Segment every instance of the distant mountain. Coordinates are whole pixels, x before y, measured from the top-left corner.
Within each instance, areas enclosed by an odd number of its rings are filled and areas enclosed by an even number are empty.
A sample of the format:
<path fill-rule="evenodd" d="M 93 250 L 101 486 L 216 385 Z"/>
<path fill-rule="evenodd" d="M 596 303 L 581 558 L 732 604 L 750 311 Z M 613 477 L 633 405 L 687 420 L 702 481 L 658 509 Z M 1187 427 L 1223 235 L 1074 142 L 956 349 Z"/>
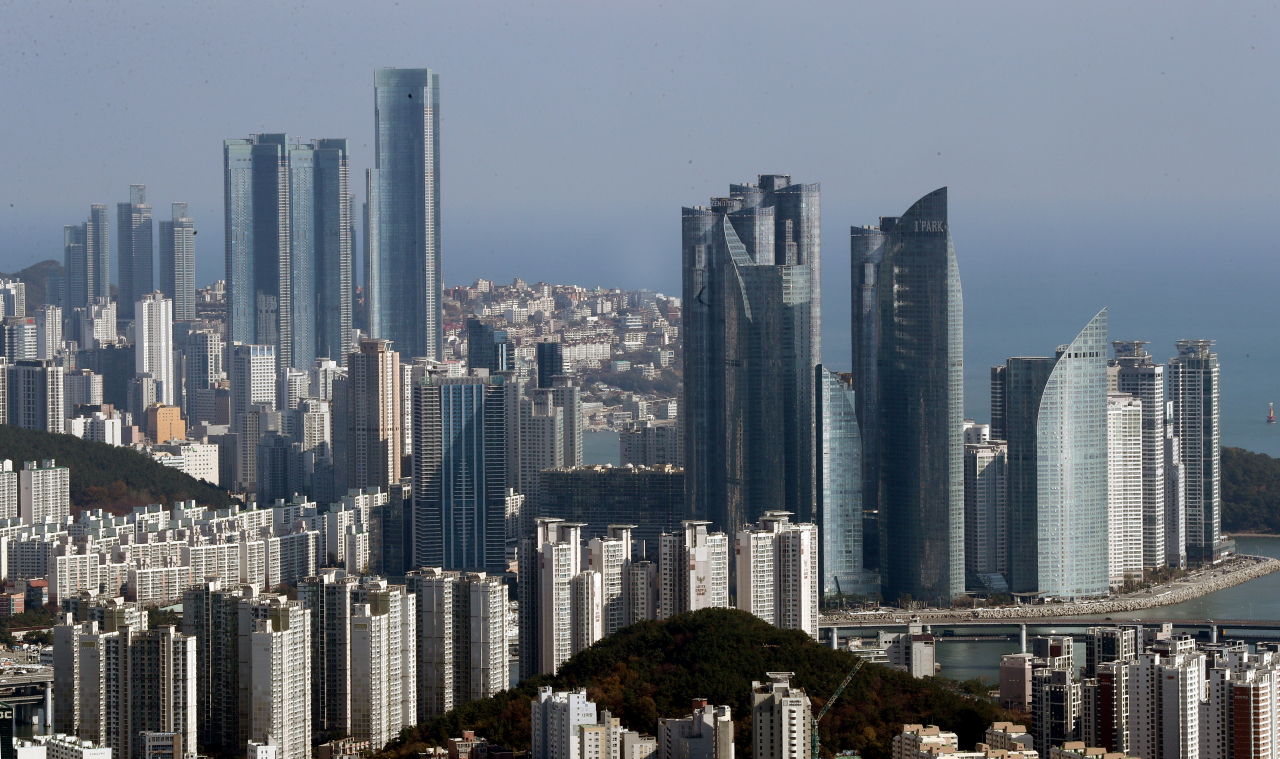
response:
<path fill-rule="evenodd" d="M 15 469 L 20 469 L 25 461 L 52 459 L 70 469 L 70 494 L 74 511 L 98 508 L 117 514 L 127 513 L 135 506 L 157 503 L 171 506 L 173 502 L 192 499 L 209 508 L 227 508 L 233 500 L 225 490 L 158 463 L 133 449 L 82 440 L 71 435 L 61 435 L 0 424 L 0 459 L 11 459 Z"/>
<path fill-rule="evenodd" d="M 468 703 L 431 722 L 406 730 L 379 755 L 387 759 L 414 759 L 429 745 L 442 746 L 465 729 L 521 752 L 530 746 L 530 701 L 544 684 L 562 691 L 584 687 L 599 709 L 609 709 L 628 728 L 655 735 L 659 717 L 683 717 L 691 711 L 692 698 L 707 698 L 711 704 L 729 704 L 735 724 L 735 742 L 740 756 L 750 756 L 751 730 L 749 691 L 752 680 L 767 681 L 766 672 L 793 672 L 792 684 L 804 687 L 819 710 L 857 660 L 851 653 L 829 649 L 797 631 L 780 630 L 750 614 L 733 609 L 709 609 L 659 622 L 641 622 L 605 639 L 568 661 L 556 677 L 539 676 L 525 679 L 519 687 L 489 699 Z M 1011 718 L 989 700 L 958 693 L 936 678 L 916 679 L 907 674 L 878 665 L 864 666 L 820 725 L 821 754 L 828 757 L 838 751 L 855 750 L 867 759 L 886 759 L 892 755 L 892 740 L 905 723 L 935 724 L 957 733 L 963 746 L 972 746 L 993 721 Z"/>
<path fill-rule="evenodd" d="M 1224 532 L 1244 532 L 1280 534 L 1280 461 L 1265 454 L 1255 453 L 1238 448 L 1222 447 L 1221 452 L 1222 515 L 1221 525 Z"/>
<path fill-rule="evenodd" d="M 26 305 L 29 313 L 39 306 L 50 302 L 47 279 L 51 273 L 60 277 L 64 275 L 65 271 L 63 264 L 51 259 L 33 264 L 13 274 L 6 274 L 0 273 L 0 278 L 16 279 L 25 283 Z"/>

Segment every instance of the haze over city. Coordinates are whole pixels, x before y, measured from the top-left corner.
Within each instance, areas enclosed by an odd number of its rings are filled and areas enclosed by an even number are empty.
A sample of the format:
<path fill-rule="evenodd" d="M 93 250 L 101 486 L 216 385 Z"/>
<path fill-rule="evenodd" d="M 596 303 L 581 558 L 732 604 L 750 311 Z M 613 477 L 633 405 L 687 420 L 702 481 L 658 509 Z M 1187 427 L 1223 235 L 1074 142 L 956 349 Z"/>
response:
<path fill-rule="evenodd" d="M 1008 354 L 1040 354 L 1069 339 L 1100 306 L 1109 305 L 1113 332 L 1151 339 L 1155 356 L 1171 355 L 1177 337 L 1213 337 L 1234 374 L 1224 385 L 1225 439 L 1280 454 L 1280 440 L 1257 427 L 1275 388 L 1274 286 L 1280 271 L 1271 252 L 1270 219 L 1277 196 L 1274 142 L 1277 11 L 1271 7 L 1182 3 L 1152 9 L 1086 2 L 1052 9 L 1008 3 L 975 7 L 822 3 L 787 6 L 696 4 L 430 6 L 407 3 L 257 5 L 251 13 L 230 13 L 222 4 L 144 3 L 75 5 L 6 3 L 0 37 L 10 150 L 0 208 L 0 268 L 9 271 L 61 254 L 61 226 L 81 219 L 89 202 L 116 202 L 133 182 L 147 183 L 153 203 L 186 200 L 197 223 L 197 284 L 223 278 L 221 140 L 263 131 L 350 138 L 353 187 L 363 201 L 362 172 L 372 164 L 372 69 L 382 66 L 431 67 L 442 75 L 442 262 L 446 284 L 510 277 L 679 292 L 679 208 L 725 192 L 724 183 L 779 171 L 823 187 L 825 361 L 848 366 L 848 288 L 847 227 L 900 213 L 921 194 L 947 184 L 966 305 L 967 415 L 986 416 L 983 372 Z"/>

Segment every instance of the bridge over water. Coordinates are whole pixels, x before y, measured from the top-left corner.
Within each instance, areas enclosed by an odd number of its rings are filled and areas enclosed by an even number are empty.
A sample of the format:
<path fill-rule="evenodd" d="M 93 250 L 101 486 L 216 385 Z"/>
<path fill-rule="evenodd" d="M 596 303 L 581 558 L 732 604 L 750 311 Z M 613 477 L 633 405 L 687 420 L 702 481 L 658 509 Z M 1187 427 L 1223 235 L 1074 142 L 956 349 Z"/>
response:
<path fill-rule="evenodd" d="M 969 631 L 979 634 L 995 634 L 997 628 L 1015 628 L 1008 634 L 1025 636 L 1030 628 L 1038 635 L 1052 630 L 1055 634 L 1071 634 L 1092 626 L 1135 625 L 1154 628 L 1168 623 L 1176 630 L 1208 632 L 1211 640 L 1216 642 L 1221 637 L 1280 640 L 1280 620 L 1156 618 L 1130 619 L 1119 613 L 1110 617 L 1030 617 L 991 619 L 926 617 L 918 619 L 904 616 L 825 618 L 820 621 L 820 629 L 830 631 L 818 637 L 834 642 L 833 634 L 842 637 L 854 637 L 880 630 L 906 630 L 911 623 L 928 626 L 935 634 L 942 630 L 954 631 L 959 634 Z"/>

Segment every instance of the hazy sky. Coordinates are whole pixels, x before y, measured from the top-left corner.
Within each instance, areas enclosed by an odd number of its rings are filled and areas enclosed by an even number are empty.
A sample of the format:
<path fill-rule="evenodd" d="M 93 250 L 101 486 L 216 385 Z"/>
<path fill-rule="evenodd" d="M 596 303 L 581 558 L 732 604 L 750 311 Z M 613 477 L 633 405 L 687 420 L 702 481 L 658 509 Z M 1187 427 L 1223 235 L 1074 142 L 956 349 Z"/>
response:
<path fill-rule="evenodd" d="M 1157 358 L 1169 357 L 1174 337 L 1216 336 L 1225 357 L 1280 353 L 1275 292 L 1280 280 L 1275 254 L 1280 13 L 1273 4 L 961 3 L 429 3 L 406 1 L 348 3 L 0 2 L 0 99 L 7 150 L 0 166 L 0 269 L 10 271 L 45 258 L 62 258 L 61 225 L 83 221 L 91 203 L 125 201 L 129 183 L 144 182 L 158 218 L 167 218 L 169 201 L 187 201 L 197 224 L 197 283 L 223 277 L 221 140 L 264 131 L 352 139 L 352 185 L 363 202 L 363 172 L 372 163 L 372 72 L 377 66 L 432 67 L 440 73 L 443 263 L 447 286 L 485 276 L 679 291 L 679 211 L 764 172 L 822 184 L 825 356 L 836 367 L 848 365 L 848 226 L 903 212 L 916 198 L 942 185 L 950 186 L 951 224 L 965 287 L 968 395 L 973 411 L 985 416 L 985 367 L 1009 355 L 1042 354 L 1069 340 L 1102 305 L 1110 306 L 1113 337 L 1152 338 Z M 1278 372 L 1271 360 L 1252 375 L 1264 406 Z"/>

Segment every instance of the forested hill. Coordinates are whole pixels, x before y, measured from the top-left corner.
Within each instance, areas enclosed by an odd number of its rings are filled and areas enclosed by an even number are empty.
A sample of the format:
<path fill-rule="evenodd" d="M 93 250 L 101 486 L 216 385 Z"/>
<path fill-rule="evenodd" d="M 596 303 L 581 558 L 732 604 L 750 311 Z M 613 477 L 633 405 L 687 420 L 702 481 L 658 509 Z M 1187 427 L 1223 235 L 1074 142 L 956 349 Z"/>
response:
<path fill-rule="evenodd" d="M 1221 527 L 1225 533 L 1248 532 L 1280 534 L 1280 461 L 1265 454 L 1255 453 L 1238 448 L 1222 447 L 1221 452 L 1222 513 Z"/>
<path fill-rule="evenodd" d="M 557 677 L 533 677 L 491 699 L 468 703 L 438 719 L 406 731 L 380 755 L 386 759 L 413 759 L 429 745 L 442 746 L 465 729 L 521 752 L 530 748 L 530 700 L 543 684 L 562 691 L 584 687 L 599 709 L 609 709 L 627 728 L 654 735 L 659 717 L 686 717 L 695 697 L 731 706 L 738 756 L 751 756 L 749 692 L 752 680 L 767 681 L 766 672 L 794 672 L 792 684 L 805 688 L 818 710 L 856 662 L 854 655 L 820 645 L 800 631 L 780 630 L 745 612 L 731 609 L 709 609 L 659 622 L 641 622 L 603 640 L 565 663 Z M 867 759 L 886 759 L 892 753 L 892 739 L 905 723 L 936 724 L 959 735 L 962 746 L 971 747 L 991 722 L 1010 717 L 988 700 L 959 695 L 935 679 L 917 680 L 905 673 L 876 665 L 865 665 L 819 726 L 823 756 L 851 748 Z"/>
<path fill-rule="evenodd" d="M 0 459 L 10 459 L 15 469 L 21 469 L 24 461 L 51 459 L 70 469 L 70 495 L 74 512 L 83 509 L 101 508 L 116 514 L 126 513 L 136 506 L 159 503 L 169 506 L 176 501 L 194 499 L 201 505 L 211 508 L 226 508 L 232 502 L 229 492 L 159 463 L 132 449 L 82 440 L 73 436 L 19 428 L 9 424 L 0 424 Z"/>

